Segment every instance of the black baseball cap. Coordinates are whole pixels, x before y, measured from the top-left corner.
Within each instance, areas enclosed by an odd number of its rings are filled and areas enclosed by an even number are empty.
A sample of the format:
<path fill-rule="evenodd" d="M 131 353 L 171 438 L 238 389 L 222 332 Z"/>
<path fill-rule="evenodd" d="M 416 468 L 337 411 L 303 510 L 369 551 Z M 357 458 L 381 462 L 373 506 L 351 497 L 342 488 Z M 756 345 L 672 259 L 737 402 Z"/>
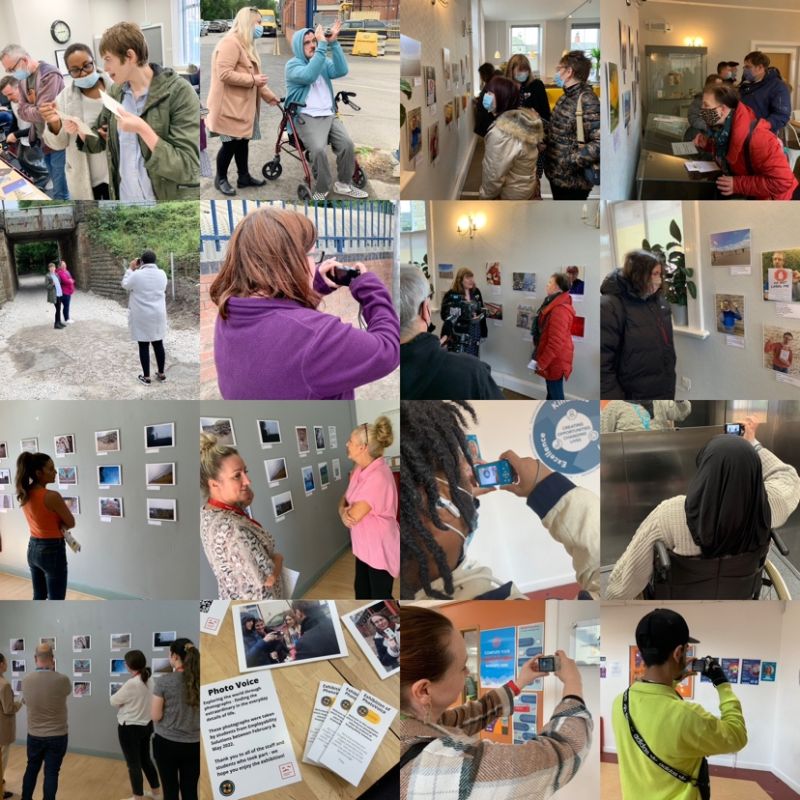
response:
<path fill-rule="evenodd" d="M 724 67 L 734 67 L 739 66 L 739 62 L 731 61 L 720 61 L 717 66 L 717 71 Z"/>
<path fill-rule="evenodd" d="M 635 636 L 637 645 L 646 663 L 663 663 L 671 652 L 677 647 L 689 643 L 700 643 L 697 639 L 690 637 L 687 623 L 681 615 L 669 609 L 663 609 L 657 608 L 643 617 L 638 623 Z"/>

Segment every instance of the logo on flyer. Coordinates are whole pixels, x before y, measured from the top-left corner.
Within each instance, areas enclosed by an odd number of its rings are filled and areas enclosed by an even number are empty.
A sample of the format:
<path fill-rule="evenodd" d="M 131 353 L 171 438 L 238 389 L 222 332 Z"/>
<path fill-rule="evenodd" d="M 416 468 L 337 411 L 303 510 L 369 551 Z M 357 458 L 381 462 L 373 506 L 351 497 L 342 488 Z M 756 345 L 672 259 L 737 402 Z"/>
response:
<path fill-rule="evenodd" d="M 284 779 L 291 778 L 295 776 L 295 772 L 294 763 L 288 762 L 283 764 L 279 765 L 279 770 L 281 778 Z"/>
<path fill-rule="evenodd" d="M 219 790 L 220 794 L 224 797 L 228 797 L 233 795 L 236 787 L 234 782 L 228 779 L 226 779 L 220 783 Z"/>

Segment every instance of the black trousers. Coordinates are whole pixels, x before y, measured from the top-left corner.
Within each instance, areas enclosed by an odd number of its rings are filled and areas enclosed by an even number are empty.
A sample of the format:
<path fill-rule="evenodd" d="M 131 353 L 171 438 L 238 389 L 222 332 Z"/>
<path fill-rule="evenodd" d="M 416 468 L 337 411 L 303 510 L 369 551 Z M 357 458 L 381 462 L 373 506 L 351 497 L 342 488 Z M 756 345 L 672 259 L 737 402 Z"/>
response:
<path fill-rule="evenodd" d="M 249 139 L 236 139 L 229 141 L 223 142 L 217 155 L 217 175 L 221 178 L 227 178 L 228 169 L 232 159 L 235 159 L 237 171 L 240 178 L 249 174 L 248 161 L 249 143 Z"/>
<path fill-rule="evenodd" d="M 118 736 L 121 748 L 127 764 L 133 795 L 140 796 L 144 795 L 143 774 L 147 777 L 148 783 L 152 789 L 158 789 L 160 784 L 157 771 L 150 757 L 150 741 L 153 731 L 153 725 L 151 721 L 146 725 L 118 725 Z"/>
<path fill-rule="evenodd" d="M 54 322 L 55 326 L 61 325 L 62 323 L 61 319 L 62 299 L 61 297 L 57 297 L 55 303 L 55 315 Z"/>
<path fill-rule="evenodd" d="M 392 597 L 393 576 L 387 571 L 372 567 L 355 557 L 355 576 L 354 587 L 356 599 L 388 599 Z"/>
<path fill-rule="evenodd" d="M 587 189 L 560 187 L 551 182 L 550 185 L 552 191 L 553 199 L 558 200 L 583 200 L 587 199 L 592 189 Z"/>
<path fill-rule="evenodd" d="M 153 739 L 153 752 L 162 784 L 164 800 L 197 800 L 197 787 L 200 771 L 200 743 L 186 743 L 173 741 L 156 734 Z"/>
<path fill-rule="evenodd" d="M 157 369 L 158 373 L 163 374 L 165 365 L 165 352 L 163 340 L 149 342 L 138 342 L 139 350 L 139 355 L 144 377 L 150 377 L 150 371 L 149 345 L 152 344 L 157 363 Z"/>

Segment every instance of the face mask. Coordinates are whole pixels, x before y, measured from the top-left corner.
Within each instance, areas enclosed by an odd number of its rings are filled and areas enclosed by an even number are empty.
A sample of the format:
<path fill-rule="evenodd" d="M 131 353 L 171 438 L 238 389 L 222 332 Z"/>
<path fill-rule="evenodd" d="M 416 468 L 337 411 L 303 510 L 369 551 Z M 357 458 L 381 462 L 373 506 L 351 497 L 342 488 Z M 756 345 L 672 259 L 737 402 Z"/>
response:
<path fill-rule="evenodd" d="M 700 116 L 707 125 L 711 127 L 718 125 L 720 122 L 718 113 L 716 109 L 700 108 Z"/>
<path fill-rule="evenodd" d="M 495 105 L 495 99 L 493 94 L 489 93 L 485 93 L 482 100 L 482 105 L 486 111 L 490 112 L 494 109 Z"/>
<path fill-rule="evenodd" d="M 253 29 L 252 36 L 253 34 L 253 39 L 259 39 L 263 36 L 264 28 L 262 25 L 256 25 Z"/>
<path fill-rule="evenodd" d="M 100 74 L 95 70 L 92 74 L 78 78 L 73 78 L 74 85 L 82 89 L 89 89 L 93 88 L 100 78 Z"/>
<path fill-rule="evenodd" d="M 529 76 L 529 72 L 520 72 L 514 74 L 514 79 L 518 82 L 523 84 L 528 81 Z"/>
<path fill-rule="evenodd" d="M 30 71 L 23 69 L 14 70 L 13 75 L 18 81 L 23 81 L 27 79 L 30 75 Z"/>
<path fill-rule="evenodd" d="M 479 501 L 472 496 L 471 493 L 457 486 L 459 491 L 469 495 L 473 501 L 475 508 L 475 512 L 466 535 L 457 528 L 445 522 L 444 525 L 458 534 L 464 541 L 462 552 L 457 565 L 461 564 L 465 557 L 465 552 L 473 539 L 478 526 L 479 513 L 478 515 Z M 438 506 L 445 509 L 455 517 L 461 519 L 461 514 L 453 502 L 445 498 L 440 497 L 437 502 Z M 442 483 L 447 482 L 437 477 L 437 480 Z"/>
<path fill-rule="evenodd" d="M 755 82 L 755 76 L 751 68 L 744 68 L 743 73 L 743 80 L 747 82 Z"/>
<path fill-rule="evenodd" d="M 564 82 L 563 77 L 562 77 L 560 72 L 557 72 L 554 77 L 554 81 L 556 85 L 560 88 L 564 88 Z"/>

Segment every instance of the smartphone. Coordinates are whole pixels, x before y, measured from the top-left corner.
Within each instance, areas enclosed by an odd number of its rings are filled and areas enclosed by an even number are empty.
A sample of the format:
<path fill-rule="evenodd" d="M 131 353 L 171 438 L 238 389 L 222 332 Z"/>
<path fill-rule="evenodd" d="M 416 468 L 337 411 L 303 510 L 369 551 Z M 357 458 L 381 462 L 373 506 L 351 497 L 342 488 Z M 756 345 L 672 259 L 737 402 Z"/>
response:
<path fill-rule="evenodd" d="M 343 286 L 349 286 L 352 281 L 361 274 L 359 270 L 351 267 L 343 266 L 336 266 L 329 274 L 329 276 L 334 283 Z"/>
<path fill-rule="evenodd" d="M 482 488 L 511 484 L 515 482 L 517 478 L 516 474 L 507 460 L 503 459 L 498 461 L 475 465 L 473 468 L 478 486 Z"/>
<path fill-rule="evenodd" d="M 745 433 L 745 425 L 741 423 L 725 423 L 724 428 L 724 433 L 729 434 L 741 436 Z"/>
<path fill-rule="evenodd" d="M 701 673 L 705 668 L 706 660 L 701 658 L 702 659 L 692 659 L 690 663 L 688 668 L 690 672 Z"/>
<path fill-rule="evenodd" d="M 537 671 L 542 672 L 557 672 L 560 668 L 560 661 L 559 657 L 552 655 L 554 656 L 539 656 L 537 662 Z"/>

